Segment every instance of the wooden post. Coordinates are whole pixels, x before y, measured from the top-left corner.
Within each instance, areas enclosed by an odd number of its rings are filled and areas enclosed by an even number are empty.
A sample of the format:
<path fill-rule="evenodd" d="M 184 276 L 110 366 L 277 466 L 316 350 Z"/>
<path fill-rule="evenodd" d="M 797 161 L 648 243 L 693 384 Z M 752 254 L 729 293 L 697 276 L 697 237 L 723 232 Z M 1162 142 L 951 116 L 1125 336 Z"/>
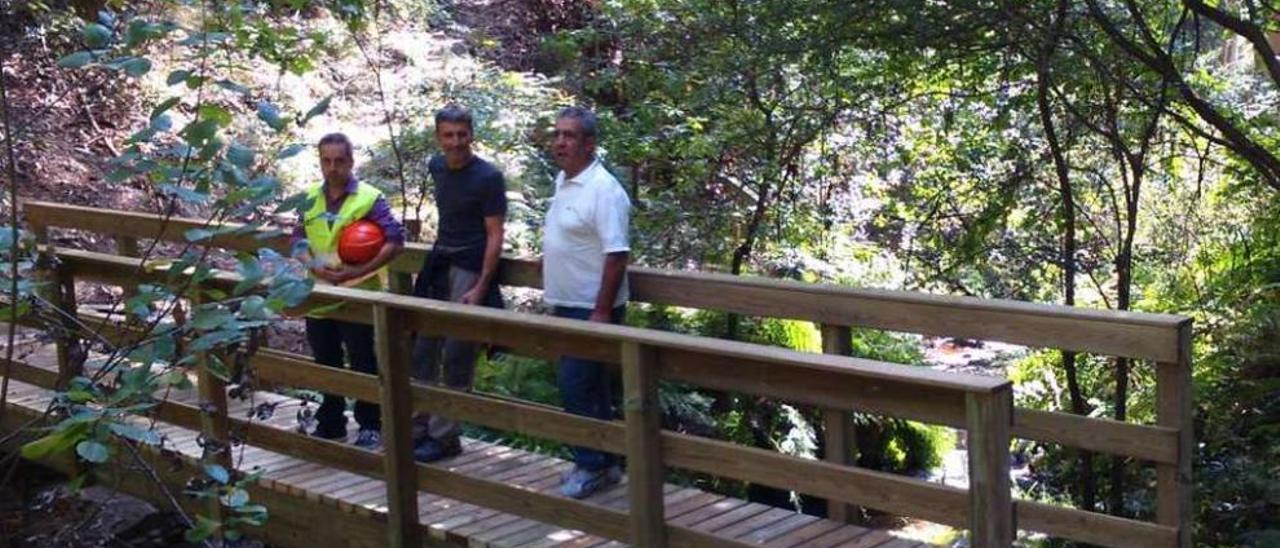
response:
<path fill-rule="evenodd" d="M 126 257 L 139 257 L 138 242 L 136 238 L 127 236 L 116 236 L 116 248 L 117 254 Z M 137 294 L 136 286 L 123 286 L 122 291 L 123 299 L 128 300 Z M 132 319 L 132 315 L 126 312 L 126 317 Z"/>
<path fill-rule="evenodd" d="M 1012 502 L 1009 472 L 1009 449 L 1013 406 L 1011 385 L 1006 385 L 999 390 L 986 394 L 969 393 L 966 397 L 966 416 L 968 439 L 970 514 L 970 545 L 976 548 L 1009 547 L 1016 536 L 1016 519 Z"/>
<path fill-rule="evenodd" d="M 1176 464 L 1157 464 L 1157 523 L 1178 528 L 1178 547 L 1185 548 L 1192 546 L 1192 527 L 1193 519 L 1192 492 L 1193 488 L 1192 467 L 1194 452 L 1192 359 L 1192 325 L 1189 320 L 1179 328 L 1178 362 L 1157 363 L 1157 425 L 1178 429 L 1178 456 Z"/>
<path fill-rule="evenodd" d="M 203 441 L 201 462 L 222 466 L 228 473 L 228 477 L 234 480 L 234 469 L 230 441 L 226 383 L 211 370 L 211 355 L 207 352 L 199 352 L 196 359 L 197 369 L 197 388 L 200 400 L 201 415 L 201 437 Z M 193 285 L 191 291 L 189 320 L 195 317 L 196 309 L 204 300 L 203 289 L 200 285 Z M 219 498 L 213 498 L 209 503 L 210 518 L 222 522 L 226 516 Z M 219 529 L 216 534 L 220 538 L 223 530 Z"/>
<path fill-rule="evenodd" d="M 422 540 L 418 514 L 418 498 L 416 466 L 413 456 L 412 423 L 413 407 L 409 373 L 410 362 L 407 344 L 410 339 L 404 320 L 403 313 L 379 304 L 373 307 L 376 351 L 381 389 L 381 403 L 385 457 L 385 476 L 388 504 L 388 545 L 394 548 L 421 547 Z"/>
<path fill-rule="evenodd" d="M 666 547 L 667 543 L 664 510 L 663 487 L 665 470 L 662 460 L 661 433 L 661 417 L 658 399 L 658 362 L 653 349 L 633 342 L 624 342 L 621 349 L 626 433 L 627 467 L 631 525 L 631 545 L 650 547 Z"/>
<path fill-rule="evenodd" d="M 41 293 L 45 299 L 62 313 L 53 321 L 59 332 L 55 331 L 55 343 L 58 372 L 58 388 L 65 388 L 70 380 L 82 373 L 82 363 L 72 363 L 71 341 L 78 328 L 73 318 L 77 313 L 74 279 L 58 263 L 55 249 L 50 238 L 47 226 L 32 223 L 31 227 L 38 243 L 40 268 L 45 286 Z"/>
<path fill-rule="evenodd" d="M 836 409 L 823 409 L 824 433 L 824 459 L 834 464 L 848 466 L 855 464 L 854 453 L 854 426 L 852 412 L 848 410 Z M 823 325 L 820 327 L 824 354 L 848 356 L 852 353 L 851 330 L 848 326 Z M 854 521 L 860 514 L 858 507 L 835 500 L 827 500 L 828 519 L 847 523 Z"/>

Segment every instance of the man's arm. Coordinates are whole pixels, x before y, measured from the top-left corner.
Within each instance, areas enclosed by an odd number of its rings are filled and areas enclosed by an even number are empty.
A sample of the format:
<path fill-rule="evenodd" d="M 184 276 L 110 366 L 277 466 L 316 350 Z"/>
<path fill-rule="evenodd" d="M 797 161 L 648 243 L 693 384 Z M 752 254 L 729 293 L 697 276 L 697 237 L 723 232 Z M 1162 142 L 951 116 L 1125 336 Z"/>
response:
<path fill-rule="evenodd" d="M 362 277 L 374 272 L 392 260 L 403 248 L 406 237 L 403 226 L 394 216 L 385 198 L 380 196 L 364 218 L 377 224 L 383 231 L 386 241 L 375 257 L 369 262 L 359 265 L 343 265 L 336 267 L 329 267 L 323 268 L 316 272 L 317 276 L 333 283 L 338 284 Z"/>
<path fill-rule="evenodd" d="M 600 290 L 597 296 L 595 306 L 589 318 L 590 321 L 609 323 L 611 319 L 614 303 L 624 279 L 629 256 L 629 252 L 620 251 L 606 254 L 602 277 Z"/>
<path fill-rule="evenodd" d="M 504 217 L 500 215 L 486 216 L 484 220 L 486 235 L 486 243 L 481 271 L 476 283 L 469 291 L 462 296 L 461 300 L 462 304 L 481 304 L 493 280 L 497 270 L 503 245 L 504 231 Z"/>

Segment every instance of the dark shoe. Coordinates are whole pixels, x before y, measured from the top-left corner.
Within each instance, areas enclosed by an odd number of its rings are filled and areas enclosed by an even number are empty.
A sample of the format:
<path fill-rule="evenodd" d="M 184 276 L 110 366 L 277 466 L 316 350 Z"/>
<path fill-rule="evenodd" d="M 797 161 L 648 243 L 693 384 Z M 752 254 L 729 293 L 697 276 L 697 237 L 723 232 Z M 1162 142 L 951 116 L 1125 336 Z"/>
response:
<path fill-rule="evenodd" d="M 367 429 L 363 428 L 359 430 L 356 440 L 352 443 L 357 447 L 372 451 L 379 449 L 381 445 L 381 436 L 379 430 Z"/>
<path fill-rule="evenodd" d="M 426 463 L 433 462 L 461 454 L 462 448 L 459 439 L 455 438 L 443 441 L 432 438 L 427 438 L 418 444 L 414 450 L 414 459 L 418 462 Z"/>
<path fill-rule="evenodd" d="M 561 494 L 567 497 L 578 499 L 585 498 L 598 491 L 620 481 L 621 477 L 621 470 L 614 467 L 593 471 L 575 466 L 574 469 L 568 474 L 560 488 Z"/>
<path fill-rule="evenodd" d="M 333 428 L 329 428 L 321 426 L 318 426 L 309 434 L 313 437 L 329 440 L 345 440 L 347 436 L 347 431 L 345 426 Z"/>

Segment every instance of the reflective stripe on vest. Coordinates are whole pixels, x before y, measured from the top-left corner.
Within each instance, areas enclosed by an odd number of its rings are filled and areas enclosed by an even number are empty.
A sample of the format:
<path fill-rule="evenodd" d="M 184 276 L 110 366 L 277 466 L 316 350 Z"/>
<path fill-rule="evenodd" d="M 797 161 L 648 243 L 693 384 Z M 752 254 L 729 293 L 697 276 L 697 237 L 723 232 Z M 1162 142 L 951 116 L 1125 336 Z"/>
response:
<path fill-rule="evenodd" d="M 322 264 L 336 266 L 341 263 L 337 253 L 338 237 L 345 227 L 367 215 L 381 195 L 379 190 L 369 185 L 358 183 L 355 192 L 347 194 L 336 216 L 327 212 L 325 189 L 325 184 L 321 183 L 312 189 L 308 195 L 313 201 L 311 209 L 306 214 L 304 228 L 312 257 Z M 380 290 L 387 275 L 387 268 L 383 267 L 376 275 L 356 286 L 362 289 Z"/>

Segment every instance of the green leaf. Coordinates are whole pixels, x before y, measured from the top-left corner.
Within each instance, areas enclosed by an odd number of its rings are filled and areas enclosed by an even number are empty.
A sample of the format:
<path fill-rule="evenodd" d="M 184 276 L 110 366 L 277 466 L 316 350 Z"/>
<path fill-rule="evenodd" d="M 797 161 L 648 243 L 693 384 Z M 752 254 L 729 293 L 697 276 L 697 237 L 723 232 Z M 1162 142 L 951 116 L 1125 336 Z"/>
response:
<path fill-rule="evenodd" d="M 204 103 L 199 107 L 198 112 L 200 118 L 214 121 L 220 126 L 225 127 L 230 125 L 233 119 L 232 114 L 226 109 L 219 105 L 211 103 Z"/>
<path fill-rule="evenodd" d="M 142 428 L 132 424 L 112 422 L 108 424 L 109 429 L 116 434 L 124 438 L 149 445 L 159 445 L 161 439 L 160 434 L 153 430 Z"/>
<path fill-rule="evenodd" d="M 152 64 L 150 60 L 140 57 L 133 57 L 124 61 L 121 65 L 122 70 L 128 75 L 136 78 L 144 75 L 151 70 Z"/>
<path fill-rule="evenodd" d="M 266 301 L 263 297 L 256 295 L 251 295 L 242 302 L 239 309 L 240 316 L 247 320 L 263 320 L 270 319 L 271 315 L 270 311 L 265 308 Z"/>
<path fill-rule="evenodd" d="M 221 79 L 215 82 L 221 88 L 243 95 L 247 95 L 251 94 L 251 90 L 244 86 L 228 79 Z"/>
<path fill-rule="evenodd" d="M 76 445 L 76 451 L 79 456 L 86 461 L 93 463 L 102 463 L 107 461 L 109 457 L 109 452 L 107 447 L 103 444 L 94 440 L 84 440 Z"/>
<path fill-rule="evenodd" d="M 220 524 L 216 521 L 202 515 L 198 515 L 196 525 L 185 532 L 184 537 L 187 542 L 195 543 L 199 543 L 207 539 L 214 534 L 214 532 L 220 528 Z"/>
<path fill-rule="evenodd" d="M 217 120 L 203 119 L 198 121 L 194 121 L 188 124 L 181 132 L 187 144 L 196 148 L 204 146 L 213 140 L 217 133 L 218 125 Z"/>
<path fill-rule="evenodd" d="M 228 495 L 224 497 L 223 504 L 231 508 L 237 508 L 245 506 L 250 500 L 249 494 L 244 489 L 236 488 L 231 491 Z"/>
<path fill-rule="evenodd" d="M 197 310 L 191 322 L 191 326 L 196 329 L 204 331 L 208 331 L 219 328 L 234 320 L 234 316 L 229 310 L 219 307 L 217 308 L 203 308 Z"/>
<path fill-rule="evenodd" d="M 258 504 L 248 504 L 234 508 L 237 513 L 251 514 L 261 514 L 265 516 L 268 512 L 268 510 L 265 506 Z"/>
<path fill-rule="evenodd" d="M 158 105 L 151 111 L 150 118 L 153 120 L 165 113 L 180 102 L 180 97 L 170 97 Z"/>
<path fill-rule="evenodd" d="M 89 473 L 80 473 L 68 482 L 67 488 L 71 494 L 77 494 L 81 491 L 89 476 Z"/>
<path fill-rule="evenodd" d="M 173 86 L 186 81 L 186 80 L 192 73 L 188 70 L 181 69 L 170 72 L 166 80 L 167 85 Z"/>
<path fill-rule="evenodd" d="M 258 105 L 258 117 L 274 130 L 279 131 L 283 130 L 286 125 L 286 121 L 281 118 L 278 108 L 266 101 L 261 101 Z"/>
<path fill-rule="evenodd" d="M 228 149 L 227 154 L 227 159 L 236 166 L 242 169 L 249 169 L 253 164 L 255 156 L 255 152 L 251 149 L 237 143 L 233 143 Z"/>
<path fill-rule="evenodd" d="M 88 425 L 83 423 L 76 423 L 67 428 L 62 429 L 23 445 L 20 451 L 22 457 L 28 460 L 36 461 L 44 459 L 54 455 L 68 451 L 86 436 L 88 432 Z"/>
<path fill-rule="evenodd" d="M 0 321 L 7 322 L 12 322 L 25 316 L 30 311 L 30 303 L 24 301 L 19 303 L 17 307 L 8 306 L 0 307 Z"/>
<path fill-rule="evenodd" d="M 284 160 L 297 155 L 307 148 L 308 145 L 300 143 L 296 143 L 290 145 L 282 150 L 277 155 L 277 159 Z"/>
<path fill-rule="evenodd" d="M 112 37 L 111 31 L 106 27 L 97 23 L 89 23 L 84 26 L 82 30 L 82 35 L 87 45 L 91 48 L 96 49 L 100 49 L 108 45 Z"/>
<path fill-rule="evenodd" d="M 217 464 L 208 463 L 204 465 L 204 471 L 211 479 L 220 484 L 225 485 L 230 482 L 230 476 L 226 468 Z"/>
<path fill-rule="evenodd" d="M 93 61 L 93 55 L 87 51 L 79 51 L 63 57 L 58 61 L 57 66 L 64 68 L 79 68 L 85 66 Z"/>
<path fill-rule="evenodd" d="M 193 228 L 184 232 L 184 238 L 189 242 L 200 242 L 211 238 L 216 234 L 213 230 L 201 228 Z"/>
<path fill-rule="evenodd" d="M 295 211 L 303 213 L 314 205 L 313 200 L 308 192 L 300 192 L 289 197 L 279 204 L 275 209 L 275 213 L 279 213 L 291 211 Z"/>
<path fill-rule="evenodd" d="M 329 108 L 333 95 L 329 95 L 310 109 L 299 123 L 299 125 L 305 125 L 314 117 L 324 114 Z"/>

